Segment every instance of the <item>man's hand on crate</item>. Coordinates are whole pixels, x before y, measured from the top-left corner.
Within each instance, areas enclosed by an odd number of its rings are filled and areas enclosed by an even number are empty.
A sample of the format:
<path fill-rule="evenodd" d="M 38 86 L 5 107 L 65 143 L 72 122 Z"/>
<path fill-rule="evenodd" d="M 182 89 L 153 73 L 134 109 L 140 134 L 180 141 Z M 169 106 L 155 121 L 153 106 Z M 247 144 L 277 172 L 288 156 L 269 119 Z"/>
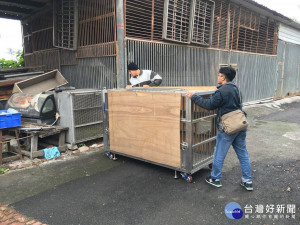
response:
<path fill-rule="evenodd" d="M 191 100 L 191 98 L 194 94 L 195 93 L 191 91 L 187 91 L 189 92 L 186 92 L 186 97 L 190 98 Z"/>

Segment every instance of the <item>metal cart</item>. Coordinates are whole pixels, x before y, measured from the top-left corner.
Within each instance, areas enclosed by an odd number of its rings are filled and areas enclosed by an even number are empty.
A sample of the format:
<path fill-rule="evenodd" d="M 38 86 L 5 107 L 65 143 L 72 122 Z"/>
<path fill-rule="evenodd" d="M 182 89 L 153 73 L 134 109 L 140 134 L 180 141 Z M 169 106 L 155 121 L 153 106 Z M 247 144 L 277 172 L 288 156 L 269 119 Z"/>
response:
<path fill-rule="evenodd" d="M 115 154 L 123 155 L 129 157 L 148 162 L 175 170 L 175 178 L 178 178 L 177 171 L 181 174 L 184 179 L 188 182 L 192 182 L 192 174 L 207 166 L 211 167 L 213 159 L 213 154 L 216 142 L 216 136 L 217 132 L 216 123 L 216 110 L 211 111 L 206 110 L 194 104 L 190 99 L 185 96 L 185 93 L 189 87 L 183 88 L 144 88 L 109 90 L 103 90 L 103 134 L 104 149 L 109 158 L 115 160 L 116 158 Z M 174 131 L 175 133 L 179 132 L 178 138 L 179 136 L 178 156 L 179 164 L 174 166 L 167 163 L 163 163 L 158 160 L 153 159 L 153 154 L 160 154 L 157 150 L 153 151 L 152 156 L 148 158 L 134 153 L 126 152 L 111 148 L 111 142 L 114 141 L 118 143 L 118 146 L 122 145 L 122 141 L 112 140 L 112 138 L 117 138 L 115 135 L 111 137 L 110 122 L 116 119 L 114 118 L 109 119 L 112 113 L 109 108 L 115 106 L 115 100 L 112 104 L 113 93 L 128 94 L 129 92 L 142 93 L 144 95 L 158 93 L 164 93 L 164 96 L 169 94 L 171 95 L 176 93 L 179 97 L 178 115 L 179 129 Z M 190 87 L 199 95 L 205 98 L 209 98 L 216 90 L 202 90 L 199 86 L 199 90 L 195 87 Z M 135 98 L 129 97 L 124 101 L 133 101 Z M 165 141 L 168 142 L 168 138 L 175 138 L 170 136 L 165 136 Z M 129 119 L 126 115 L 124 119 Z M 144 105 L 147 105 L 146 100 Z M 115 113 L 114 116 L 118 117 Z M 136 132 L 140 133 L 137 129 Z M 109 99 L 111 103 L 110 106 Z M 124 128 L 126 133 L 126 128 Z M 122 148 L 126 146 L 121 146 Z"/>

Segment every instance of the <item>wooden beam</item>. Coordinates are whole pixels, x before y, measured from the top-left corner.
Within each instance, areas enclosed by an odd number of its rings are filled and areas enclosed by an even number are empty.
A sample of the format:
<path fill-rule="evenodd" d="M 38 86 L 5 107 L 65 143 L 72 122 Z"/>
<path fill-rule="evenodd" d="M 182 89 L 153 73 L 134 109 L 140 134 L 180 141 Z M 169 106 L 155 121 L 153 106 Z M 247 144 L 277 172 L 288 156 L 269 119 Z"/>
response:
<path fill-rule="evenodd" d="M 10 19 L 21 20 L 22 18 L 22 16 L 14 15 L 3 12 L 0 10 L 0 18 Z"/>
<path fill-rule="evenodd" d="M 13 12 L 16 13 L 29 14 L 33 11 L 32 10 L 19 7 L 6 5 L 2 5 L 0 8 L 3 11 Z"/>
<path fill-rule="evenodd" d="M 9 17 L 13 17 L 17 19 L 21 19 L 23 17 L 28 15 L 29 14 L 18 12 L 13 11 L 1 10 L 0 8 L 0 15 L 1 13 L 4 17 L 5 15 L 5 18 Z"/>

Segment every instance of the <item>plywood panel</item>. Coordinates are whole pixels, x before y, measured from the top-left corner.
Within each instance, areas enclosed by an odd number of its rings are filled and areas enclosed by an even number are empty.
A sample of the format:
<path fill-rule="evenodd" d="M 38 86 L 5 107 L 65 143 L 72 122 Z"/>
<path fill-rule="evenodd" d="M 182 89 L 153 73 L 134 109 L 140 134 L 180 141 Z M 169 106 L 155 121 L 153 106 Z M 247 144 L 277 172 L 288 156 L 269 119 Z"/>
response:
<path fill-rule="evenodd" d="M 156 88 L 165 88 L 180 89 L 189 90 L 204 91 L 208 91 L 217 90 L 217 87 L 215 86 L 158 86 L 160 87 L 155 87 Z M 151 87 L 151 88 L 155 88 L 153 87 Z"/>
<path fill-rule="evenodd" d="M 110 149 L 114 151 L 158 163 L 179 168 L 180 166 L 180 123 L 181 93 L 139 92 L 116 90 L 109 90 L 108 95 L 109 123 Z"/>

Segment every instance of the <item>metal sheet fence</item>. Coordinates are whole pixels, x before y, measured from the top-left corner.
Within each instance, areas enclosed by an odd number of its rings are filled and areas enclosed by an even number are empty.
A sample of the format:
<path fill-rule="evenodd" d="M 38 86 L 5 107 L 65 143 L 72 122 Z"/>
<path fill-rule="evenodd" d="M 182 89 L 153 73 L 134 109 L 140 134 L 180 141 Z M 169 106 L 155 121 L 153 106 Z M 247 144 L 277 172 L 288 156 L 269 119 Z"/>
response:
<path fill-rule="evenodd" d="M 244 102 L 271 97 L 275 96 L 276 82 L 276 74 L 277 56 L 263 55 L 249 53 L 228 51 L 181 45 L 164 43 L 152 42 L 128 39 L 127 42 L 127 62 L 135 61 L 142 69 L 151 69 L 162 75 L 163 79 L 162 86 L 209 86 L 216 85 L 218 68 L 222 64 L 234 64 L 238 69 L 236 81 L 243 93 Z"/>
<path fill-rule="evenodd" d="M 115 88 L 117 80 L 116 69 L 116 57 L 104 57 L 100 58 L 78 59 L 78 65 L 74 66 L 62 66 L 61 70 L 64 77 L 68 80 L 69 84 L 77 88 L 94 88 L 101 89 L 105 87 L 108 89 Z"/>
<path fill-rule="evenodd" d="M 300 46 L 295 44 L 291 44 L 285 43 L 284 51 L 283 72 L 283 83 L 281 92 L 283 96 L 291 93 L 299 93 L 300 91 Z M 284 45 L 284 42 L 280 44 Z"/>
<path fill-rule="evenodd" d="M 247 54 L 243 54 L 235 52 L 231 52 L 230 57 L 230 62 L 237 65 L 238 70 L 236 80 L 235 80 L 237 84 L 243 92 L 243 96 L 244 102 L 249 101 L 267 98 L 275 96 L 276 82 L 276 71 L 277 57 L 268 55 Z"/>

